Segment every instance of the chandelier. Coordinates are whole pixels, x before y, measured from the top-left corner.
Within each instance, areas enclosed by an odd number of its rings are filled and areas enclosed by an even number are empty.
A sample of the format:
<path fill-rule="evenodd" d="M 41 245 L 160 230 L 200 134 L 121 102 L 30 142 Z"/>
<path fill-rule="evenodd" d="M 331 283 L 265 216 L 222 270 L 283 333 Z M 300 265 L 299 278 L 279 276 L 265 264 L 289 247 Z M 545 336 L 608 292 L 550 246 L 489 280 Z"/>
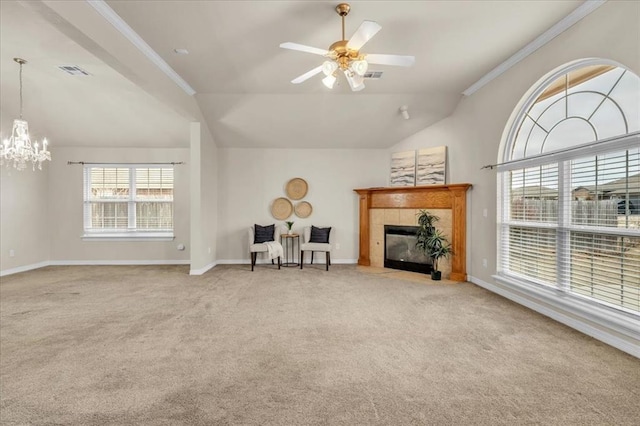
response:
<path fill-rule="evenodd" d="M 23 59 L 19 58 L 13 58 L 20 66 L 20 70 L 19 74 L 20 82 L 20 118 L 14 120 L 11 136 L 7 139 L 3 140 L 0 150 L 0 164 L 13 164 L 14 168 L 21 171 L 26 168 L 27 163 L 31 163 L 34 171 L 37 164 L 39 170 L 42 170 L 42 161 L 51 161 L 51 154 L 47 149 L 48 141 L 43 138 L 41 150 L 37 141 L 32 144 L 29 135 L 27 121 L 22 119 L 23 107 L 22 80 L 22 66 L 27 62 Z"/>

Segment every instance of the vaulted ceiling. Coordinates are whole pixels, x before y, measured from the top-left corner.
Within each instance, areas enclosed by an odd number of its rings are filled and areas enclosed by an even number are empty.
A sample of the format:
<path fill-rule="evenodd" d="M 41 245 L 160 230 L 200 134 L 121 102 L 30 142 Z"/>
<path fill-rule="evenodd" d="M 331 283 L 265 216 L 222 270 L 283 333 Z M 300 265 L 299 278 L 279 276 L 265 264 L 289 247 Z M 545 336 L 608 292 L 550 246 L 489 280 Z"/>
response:
<path fill-rule="evenodd" d="M 366 89 L 354 94 L 342 78 L 332 91 L 321 85 L 321 74 L 297 86 L 289 80 L 321 64 L 323 57 L 278 48 L 280 43 L 288 41 L 323 48 L 340 39 L 341 22 L 334 9 L 338 2 L 306 1 L 107 1 L 106 3 L 195 90 L 195 100 L 219 147 L 386 148 L 449 115 L 468 87 L 580 5 L 578 0 L 548 2 L 526 1 L 353 1 L 351 13 L 346 17 L 346 34 L 348 38 L 363 20 L 374 20 L 383 28 L 361 51 L 416 56 L 414 67 L 370 66 L 384 73 L 380 80 L 366 80 Z M 25 114 L 33 130 L 48 134 L 53 144 L 83 146 L 188 146 L 188 121 L 196 119 L 178 110 L 152 83 L 147 59 L 126 56 L 98 36 L 114 29 L 84 2 L 0 2 L 0 69 L 2 134 L 17 113 L 18 67 L 11 59 L 19 55 L 29 61 L 24 70 Z M 92 75 L 80 77 L 68 76 L 57 65 L 79 65 Z M 407 104 L 411 118 L 404 121 L 398 109 Z M 175 48 L 188 49 L 189 55 L 176 55 Z"/>

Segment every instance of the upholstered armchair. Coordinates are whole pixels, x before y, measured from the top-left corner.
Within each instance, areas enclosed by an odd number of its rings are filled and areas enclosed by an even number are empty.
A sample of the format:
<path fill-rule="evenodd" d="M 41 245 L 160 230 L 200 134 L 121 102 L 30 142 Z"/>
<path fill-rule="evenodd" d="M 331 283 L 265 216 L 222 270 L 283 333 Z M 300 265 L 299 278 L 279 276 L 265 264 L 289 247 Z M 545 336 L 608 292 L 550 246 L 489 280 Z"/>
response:
<path fill-rule="evenodd" d="M 300 268 L 303 269 L 304 259 L 304 255 L 306 251 L 311 251 L 311 264 L 313 264 L 314 252 L 324 252 L 326 256 L 326 271 L 328 271 L 331 263 L 330 253 L 331 251 L 331 245 L 329 242 L 329 236 L 331 229 L 330 227 L 326 228 L 317 228 L 313 226 L 311 227 L 305 227 L 303 231 L 303 242 L 300 247 L 301 251 L 300 256 Z"/>
<path fill-rule="evenodd" d="M 268 257 L 269 251 L 269 246 L 265 243 L 255 243 L 255 231 L 253 226 L 249 227 L 248 237 L 249 249 L 251 260 L 251 271 L 253 271 L 256 264 L 257 258 L 258 253 L 265 253 Z M 280 236 L 281 232 L 280 227 L 274 225 L 273 237 L 273 241 L 279 246 L 279 250 L 277 258 L 277 265 L 279 270 L 281 268 L 282 260 L 281 261 L 282 253 L 282 247 L 280 244 Z M 271 259 L 271 263 L 274 264 L 274 259 Z"/>

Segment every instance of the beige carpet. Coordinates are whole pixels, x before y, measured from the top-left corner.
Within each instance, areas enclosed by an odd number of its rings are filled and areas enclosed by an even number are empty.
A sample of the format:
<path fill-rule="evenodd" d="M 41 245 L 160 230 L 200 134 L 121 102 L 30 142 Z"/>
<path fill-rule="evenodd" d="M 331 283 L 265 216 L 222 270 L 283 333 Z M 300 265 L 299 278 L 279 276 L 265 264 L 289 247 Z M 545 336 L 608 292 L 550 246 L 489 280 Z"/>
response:
<path fill-rule="evenodd" d="M 390 424 L 480 424 L 637 425 L 640 421 L 640 361 L 527 309 L 470 284 L 433 284 L 426 276 L 422 283 L 336 264 L 326 273 L 321 265 L 300 270 L 259 265 L 252 274 L 247 266 L 220 266 L 199 277 L 190 277 L 186 266 L 50 267 L 2 278 L 0 286 L 0 419 L 2 424 L 184 425 L 237 424 Z"/>

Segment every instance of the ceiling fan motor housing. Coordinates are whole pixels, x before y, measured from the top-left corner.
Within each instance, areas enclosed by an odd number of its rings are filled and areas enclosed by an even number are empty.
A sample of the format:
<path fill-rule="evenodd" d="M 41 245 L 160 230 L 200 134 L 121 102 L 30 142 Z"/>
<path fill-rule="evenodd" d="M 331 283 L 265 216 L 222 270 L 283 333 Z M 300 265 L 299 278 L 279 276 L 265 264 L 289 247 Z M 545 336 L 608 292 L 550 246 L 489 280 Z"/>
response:
<path fill-rule="evenodd" d="M 359 51 L 350 49 L 347 48 L 348 40 L 341 40 L 332 44 L 329 48 L 330 56 L 337 62 L 341 69 L 347 69 L 351 61 L 364 59 L 359 53 Z"/>
<path fill-rule="evenodd" d="M 346 3 L 341 3 L 336 6 L 336 12 L 341 16 L 347 16 L 350 11 L 350 5 Z"/>

